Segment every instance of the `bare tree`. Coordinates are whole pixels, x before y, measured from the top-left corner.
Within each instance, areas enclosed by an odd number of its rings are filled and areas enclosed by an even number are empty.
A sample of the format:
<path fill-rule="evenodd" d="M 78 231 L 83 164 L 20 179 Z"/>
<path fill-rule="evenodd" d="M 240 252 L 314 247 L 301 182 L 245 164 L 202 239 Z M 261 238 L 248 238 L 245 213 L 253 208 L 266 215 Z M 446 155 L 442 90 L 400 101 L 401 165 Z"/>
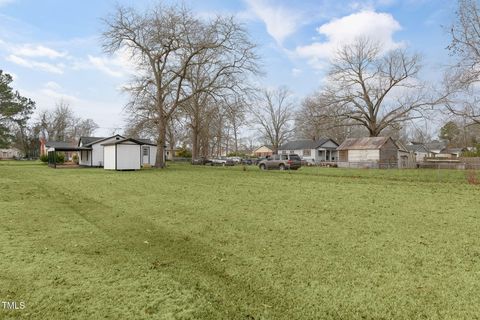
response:
<path fill-rule="evenodd" d="M 140 73 L 130 88 L 132 100 L 127 109 L 139 120 L 151 123 L 156 128 L 158 149 L 155 166 L 161 168 L 165 167 L 163 146 L 166 142 L 167 124 L 180 106 L 200 92 L 208 91 L 218 83 L 239 74 L 245 74 L 256 68 L 255 46 L 249 39 L 248 33 L 232 18 L 217 17 L 208 23 L 196 18 L 187 8 L 160 4 L 141 13 L 131 8 L 117 7 L 115 14 L 105 20 L 106 30 L 103 34 L 103 48 L 110 54 L 124 49 L 132 55 Z M 189 77 L 191 68 L 201 62 L 205 64 L 209 77 L 200 87 L 189 86 Z"/>
<path fill-rule="evenodd" d="M 338 52 L 332 64 L 328 78 L 328 84 L 322 92 L 323 98 L 327 103 L 318 107 L 332 107 L 335 111 L 335 117 L 340 121 L 347 121 L 347 125 L 359 125 L 365 127 L 368 131 L 370 136 L 378 136 L 388 127 L 411 120 L 425 117 L 426 112 L 442 101 L 444 97 L 435 97 L 433 89 L 427 90 L 426 85 L 419 81 L 420 59 L 419 55 L 409 55 L 404 49 L 396 49 L 383 53 L 381 44 L 365 38 L 361 38 L 348 45 L 343 46 Z"/>
<path fill-rule="evenodd" d="M 239 149 L 239 134 L 240 128 L 244 125 L 246 118 L 246 104 L 240 97 L 234 96 L 231 100 L 226 103 L 225 108 L 225 113 L 228 123 L 228 124 L 231 129 L 233 137 L 234 149 L 235 153 L 238 153 Z"/>
<path fill-rule="evenodd" d="M 273 90 L 263 90 L 253 106 L 250 108 L 253 115 L 254 121 L 258 126 L 259 130 L 262 134 L 264 139 L 267 143 L 271 144 L 275 153 L 278 151 L 279 146 L 286 142 L 293 134 L 293 129 L 291 124 L 293 116 L 294 106 L 292 99 L 291 94 L 287 88 L 283 87 Z"/>
<path fill-rule="evenodd" d="M 315 140 L 327 136 L 337 141 L 342 141 L 349 137 L 353 137 L 357 135 L 363 135 L 366 133 L 357 125 L 351 125 L 352 120 L 336 117 L 336 106 L 329 104 L 321 92 L 316 92 L 306 97 L 302 102 L 300 108 L 296 114 L 295 119 L 295 133 L 298 138 L 305 138 Z"/>
<path fill-rule="evenodd" d="M 56 107 L 52 110 L 43 110 L 39 112 L 37 123 L 41 136 L 49 140 L 77 142 L 81 136 L 91 136 L 98 129 L 98 125 L 91 119 L 84 119 L 80 117 L 77 117 L 66 101 L 62 100 L 57 102 Z"/>
<path fill-rule="evenodd" d="M 458 0 L 458 8 L 456 12 L 456 20 L 450 29 L 451 43 L 448 48 L 452 54 L 458 57 L 457 63 L 449 69 L 444 82 L 446 87 L 446 92 L 450 93 L 451 97 L 446 105 L 449 111 L 455 115 L 468 118 L 475 123 L 480 124 L 480 98 L 478 92 L 477 85 L 480 78 L 480 7 L 478 1 L 474 0 Z"/>

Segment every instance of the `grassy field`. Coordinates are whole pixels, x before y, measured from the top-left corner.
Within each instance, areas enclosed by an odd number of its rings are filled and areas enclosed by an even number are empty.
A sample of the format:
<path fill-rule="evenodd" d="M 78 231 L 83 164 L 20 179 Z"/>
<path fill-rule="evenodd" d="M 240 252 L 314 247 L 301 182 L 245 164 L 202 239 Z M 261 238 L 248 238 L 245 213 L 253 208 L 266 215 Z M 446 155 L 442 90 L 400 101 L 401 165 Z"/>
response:
<path fill-rule="evenodd" d="M 253 166 L 247 169 L 174 165 L 165 170 L 144 170 L 137 172 L 111 172 L 100 169 L 51 169 L 41 164 L 24 162 L 0 162 L 0 301 L 25 302 L 25 309 L 14 311 L 0 308 L 1 319 L 480 319 L 480 187 L 468 184 L 463 171 L 395 170 L 352 170 L 317 168 L 303 168 L 296 172 L 262 172 Z"/>

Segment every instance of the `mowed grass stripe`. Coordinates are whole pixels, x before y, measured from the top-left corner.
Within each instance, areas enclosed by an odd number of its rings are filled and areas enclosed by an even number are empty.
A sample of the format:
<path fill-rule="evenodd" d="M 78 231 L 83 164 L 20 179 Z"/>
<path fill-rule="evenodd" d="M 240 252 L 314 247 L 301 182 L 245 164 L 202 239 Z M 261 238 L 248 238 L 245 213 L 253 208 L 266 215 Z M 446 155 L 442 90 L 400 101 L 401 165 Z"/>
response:
<path fill-rule="evenodd" d="M 466 185 L 463 172 L 406 171 L 413 179 L 403 181 L 401 171 L 351 170 L 304 168 L 297 172 L 261 172 L 255 169 L 173 166 L 165 171 L 113 172 L 92 169 L 54 170 L 38 166 L 1 166 L 2 179 L 21 181 L 23 185 L 9 183 L 9 190 L 16 190 L 24 198 L 44 196 L 57 200 L 40 199 L 45 211 L 32 210 L 27 216 L 44 215 L 42 234 L 51 234 L 44 241 L 54 250 L 40 265 L 14 271 L 8 276 L 18 282 L 33 271 L 61 263 L 67 265 L 55 274 L 82 286 L 86 293 L 100 292 L 109 299 L 91 300 L 79 299 L 78 286 L 70 286 L 68 301 L 62 300 L 55 283 L 46 282 L 47 276 L 36 275 L 53 290 L 36 290 L 30 299 L 42 306 L 34 318 L 57 309 L 53 316 L 68 314 L 79 319 L 95 316 L 118 318 L 157 318 L 244 319 L 250 317 L 258 319 L 348 319 L 475 318 L 478 301 L 478 261 L 479 243 L 475 235 L 478 230 L 478 187 Z M 20 245 L 25 257 L 38 254 L 39 248 L 27 244 L 38 240 L 31 233 Z M 17 239 L 33 229 L 32 220 L 26 219 L 12 230 Z M 79 264 L 89 276 L 84 280 L 73 278 Z M 7 265 L 19 265 L 20 259 L 13 253 Z M 49 291 L 52 295 L 52 308 L 43 300 Z M 61 228 L 53 229 L 49 225 L 55 220 L 61 221 Z M 39 181 L 37 190 L 28 190 L 32 180 Z M 104 306 L 115 297 L 120 306 Z M 18 217 L 20 204 L 12 209 Z M 130 301 L 132 291 L 138 297 Z"/>

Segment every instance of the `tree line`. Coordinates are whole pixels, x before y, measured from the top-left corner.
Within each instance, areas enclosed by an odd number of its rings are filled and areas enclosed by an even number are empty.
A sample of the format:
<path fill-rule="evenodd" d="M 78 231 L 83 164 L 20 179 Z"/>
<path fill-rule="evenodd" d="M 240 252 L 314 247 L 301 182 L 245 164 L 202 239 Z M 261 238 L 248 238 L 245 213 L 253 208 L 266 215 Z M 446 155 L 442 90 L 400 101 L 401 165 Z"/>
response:
<path fill-rule="evenodd" d="M 478 137 L 480 120 L 478 87 L 480 55 L 480 11 L 478 0 L 459 0 L 455 20 L 449 30 L 451 43 L 447 49 L 457 62 L 445 70 L 443 79 L 434 84 L 422 80 L 422 56 L 405 48 L 386 50 L 382 44 L 365 37 L 340 47 L 331 61 L 324 85 L 299 102 L 286 87 L 266 89 L 258 85 L 262 75 L 262 61 L 255 43 L 244 26 L 233 18 L 224 15 L 202 20 L 184 5 L 160 3 L 143 10 L 118 5 L 103 21 L 102 45 L 105 52 L 112 55 L 117 52 L 128 53 L 138 72 L 125 88 L 131 98 L 125 109 L 128 116 L 127 135 L 149 137 L 155 140 L 158 145 L 173 149 L 180 145 L 190 148 L 193 157 L 221 154 L 226 151 L 237 152 L 254 144 L 258 138 L 275 149 L 292 137 L 316 139 L 322 136 L 329 136 L 341 142 L 348 137 L 389 135 L 406 140 L 427 141 L 434 138 L 426 127 L 433 118 L 441 114 L 449 117 L 438 136 L 452 144 L 473 144 Z M 64 116 L 65 106 L 60 105 L 51 113 L 41 113 L 39 119 L 31 130 L 56 139 L 71 139 L 80 132 L 93 132 L 96 127 L 93 121 Z M 15 116 L 4 110 L 3 103 L 0 127 L 4 140 L 11 125 L 17 124 L 19 136 L 29 136 L 24 124 L 34 107 L 33 101 L 10 92 L 11 97 L 3 98 L 17 101 L 10 106 L 24 104 L 25 108 Z M 164 148 L 159 147 L 156 167 L 164 167 Z M 247 129 L 255 130 L 250 137 L 245 138 Z M 2 83 L 10 83 L 11 79 L 3 75 Z"/>
<path fill-rule="evenodd" d="M 42 110 L 38 112 L 36 118 L 31 119 L 36 107 L 35 102 L 29 98 L 22 96 L 12 85 L 13 80 L 12 76 L 0 70 L 0 148 L 9 148 L 13 146 L 21 151 L 26 158 L 38 158 L 40 150 L 40 139 L 49 140 L 70 142 L 73 144 L 77 142 L 81 136 L 91 136 L 99 126 L 91 119 L 84 119 L 77 116 L 66 102 L 61 99 L 53 109 Z"/>

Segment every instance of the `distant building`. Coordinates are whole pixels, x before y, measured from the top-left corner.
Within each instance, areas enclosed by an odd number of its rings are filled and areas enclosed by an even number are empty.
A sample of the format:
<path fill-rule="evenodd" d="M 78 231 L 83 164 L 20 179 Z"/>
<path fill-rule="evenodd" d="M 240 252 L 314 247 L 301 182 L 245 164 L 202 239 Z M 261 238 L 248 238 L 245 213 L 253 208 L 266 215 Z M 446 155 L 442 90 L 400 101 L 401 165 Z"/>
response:
<path fill-rule="evenodd" d="M 410 152 L 400 144 L 395 142 L 391 137 L 367 137 L 365 138 L 354 138 L 346 139 L 337 149 L 339 153 L 338 156 L 338 166 L 341 167 L 366 168 L 411 168 L 415 167 L 415 159 L 414 154 Z"/>
<path fill-rule="evenodd" d="M 271 156 L 273 155 L 273 147 L 269 145 L 262 145 L 262 146 L 254 150 L 252 154 L 255 157 L 261 158 Z"/>
<path fill-rule="evenodd" d="M 0 160 L 15 159 L 17 159 L 21 157 L 22 155 L 21 151 L 19 149 L 15 148 L 8 148 L 4 149 L 0 149 Z"/>
<path fill-rule="evenodd" d="M 307 139 L 298 140 L 290 141 L 279 147 L 278 154 L 284 154 L 293 153 L 299 155 L 302 159 L 307 161 L 316 163 L 325 162 L 332 162 L 337 161 L 337 151 L 338 143 L 332 139 L 324 137 L 317 140 Z"/>

